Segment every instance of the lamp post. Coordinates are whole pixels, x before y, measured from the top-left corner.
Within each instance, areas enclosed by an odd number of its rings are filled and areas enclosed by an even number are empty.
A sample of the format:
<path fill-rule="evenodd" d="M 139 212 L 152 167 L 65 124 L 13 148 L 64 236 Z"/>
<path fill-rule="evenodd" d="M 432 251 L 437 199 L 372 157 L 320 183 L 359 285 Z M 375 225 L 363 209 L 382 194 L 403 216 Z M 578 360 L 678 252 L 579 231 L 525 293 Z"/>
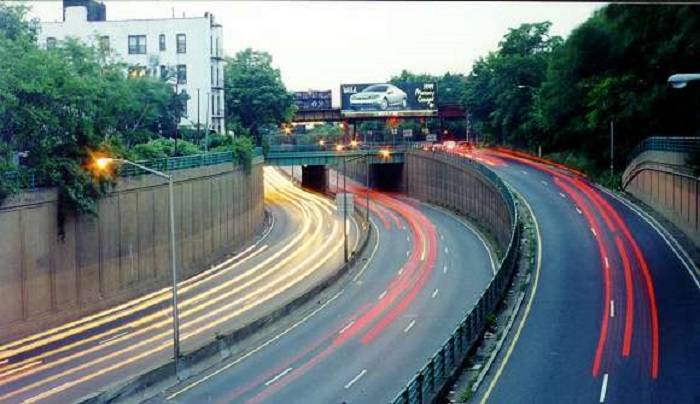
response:
<path fill-rule="evenodd" d="M 179 372 L 179 358 L 180 354 L 179 335 L 178 285 L 178 281 L 176 259 L 176 243 L 175 239 L 174 206 L 173 179 L 172 176 L 126 159 L 116 158 L 102 157 L 96 159 L 94 163 L 98 171 L 105 171 L 114 163 L 128 164 L 165 179 L 168 181 L 169 201 L 170 231 L 171 264 L 172 280 L 172 294 L 173 342 L 176 378 Z"/>
<path fill-rule="evenodd" d="M 346 162 L 349 162 L 361 159 L 366 159 L 367 168 L 366 173 L 366 220 L 369 224 L 369 207 L 370 199 L 369 195 L 370 191 L 370 158 L 369 160 L 370 153 L 368 149 L 363 155 L 351 158 L 343 157 L 342 160 L 343 182 L 343 222 L 344 244 L 344 259 L 347 264 L 349 258 L 347 228 L 347 200 L 346 177 L 347 176 L 346 169 Z M 386 159 L 390 157 L 391 153 L 388 149 L 380 149 L 379 154 L 382 159 Z"/>

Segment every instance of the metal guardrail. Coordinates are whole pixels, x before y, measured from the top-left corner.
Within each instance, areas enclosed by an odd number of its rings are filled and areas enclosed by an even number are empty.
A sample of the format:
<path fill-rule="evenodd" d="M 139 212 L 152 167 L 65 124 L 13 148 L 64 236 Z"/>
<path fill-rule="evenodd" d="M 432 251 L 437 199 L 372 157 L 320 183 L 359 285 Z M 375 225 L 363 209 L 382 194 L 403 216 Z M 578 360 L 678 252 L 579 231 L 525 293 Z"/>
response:
<path fill-rule="evenodd" d="M 170 172 L 178 170 L 194 168 L 225 163 L 234 161 L 234 157 L 232 152 L 218 152 L 216 153 L 211 153 L 159 159 L 138 161 L 142 165 L 159 171 Z M 17 186 L 21 189 L 28 190 L 52 185 L 50 178 L 43 177 L 30 169 L 21 169 L 19 170 L 7 171 L 2 174 L 5 178 L 16 182 Z M 148 174 L 147 172 L 132 165 L 124 164 L 117 171 L 117 175 L 121 177 L 130 177 Z M 254 151 L 254 157 L 262 156 L 262 148 L 256 147 Z"/>
<path fill-rule="evenodd" d="M 478 299 L 477 304 L 473 306 L 441 347 L 394 398 L 391 404 L 406 404 L 432 402 L 445 386 L 453 377 L 468 353 L 484 331 L 486 327 L 488 315 L 494 311 L 497 305 L 502 298 L 512 277 L 518 257 L 518 250 L 520 235 L 520 227 L 518 221 L 518 213 L 511 193 L 499 177 L 488 168 L 465 157 L 449 153 L 438 152 L 434 153 L 471 169 L 475 169 L 484 175 L 496 186 L 511 212 L 513 221 L 511 237 L 506 253 L 500 263 L 498 270 Z"/>
<path fill-rule="evenodd" d="M 645 151 L 663 151 L 685 153 L 697 152 L 700 151 L 700 137 L 671 137 L 653 136 L 646 139 L 636 146 L 630 153 L 627 158 L 627 163 L 628 165 L 638 156 Z"/>

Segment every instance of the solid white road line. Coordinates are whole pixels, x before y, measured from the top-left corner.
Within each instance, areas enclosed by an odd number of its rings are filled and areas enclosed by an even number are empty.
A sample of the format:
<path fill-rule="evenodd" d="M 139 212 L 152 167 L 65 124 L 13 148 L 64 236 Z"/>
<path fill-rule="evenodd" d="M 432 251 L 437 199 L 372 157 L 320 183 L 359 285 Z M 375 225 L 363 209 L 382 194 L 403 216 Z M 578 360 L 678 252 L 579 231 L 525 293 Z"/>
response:
<path fill-rule="evenodd" d="M 346 389 L 348 389 L 362 377 L 368 372 L 366 371 L 368 370 L 364 369 L 362 371 L 349 382 L 343 387 Z"/>
<path fill-rule="evenodd" d="M 613 318 L 615 317 L 615 309 L 614 300 L 611 300 L 610 303 L 610 317 Z"/>
<path fill-rule="evenodd" d="M 415 320 L 412 320 L 408 325 L 403 331 L 406 333 L 415 325 Z"/>
<path fill-rule="evenodd" d="M 293 370 L 293 368 L 291 367 L 286 369 L 265 383 L 265 386 L 268 386 L 274 383 L 287 374 Z"/>
<path fill-rule="evenodd" d="M 107 339 L 100 341 L 99 342 L 100 345 L 112 341 L 121 337 L 129 333 L 129 331 L 126 331 L 119 333 Z"/>
<path fill-rule="evenodd" d="M 634 212 L 650 225 L 661 237 L 666 243 L 686 269 L 697 287 L 700 291 L 700 281 L 697 276 L 698 269 L 693 261 L 685 250 L 671 234 L 654 218 L 624 198 L 619 196 L 600 186 L 597 186 L 597 188 L 620 202 Z"/>
<path fill-rule="evenodd" d="M 193 388 L 219 374 L 234 366 L 278 340 L 308 320 L 329 305 L 344 293 L 344 288 L 322 305 L 299 321 L 288 328 L 281 333 L 271 338 L 261 345 L 250 351 L 236 360 L 197 380 L 181 389 L 174 392 L 169 396 L 166 397 L 166 400 L 171 400 L 175 397 Z"/>
<path fill-rule="evenodd" d="M 339 331 L 339 334 L 342 334 L 353 325 L 355 321 L 351 321 L 344 327 Z"/>
<path fill-rule="evenodd" d="M 432 294 L 432 298 L 435 298 L 437 295 L 439 291 L 437 288 L 436 288 Z"/>
<path fill-rule="evenodd" d="M 603 377 L 603 379 L 599 400 L 600 403 L 604 403 L 605 401 L 608 379 L 608 375 L 606 372 Z"/>
<path fill-rule="evenodd" d="M 353 279 L 353 282 L 357 282 L 360 276 L 361 276 L 372 261 L 377 250 L 379 245 L 379 239 L 378 235 L 379 231 L 373 219 L 370 219 L 370 222 L 375 231 L 376 236 L 375 239 L 375 244 L 371 254 L 365 263 L 362 268 Z"/>
<path fill-rule="evenodd" d="M 386 296 L 387 292 L 387 290 L 385 290 L 379 295 L 378 300 L 380 300 Z"/>

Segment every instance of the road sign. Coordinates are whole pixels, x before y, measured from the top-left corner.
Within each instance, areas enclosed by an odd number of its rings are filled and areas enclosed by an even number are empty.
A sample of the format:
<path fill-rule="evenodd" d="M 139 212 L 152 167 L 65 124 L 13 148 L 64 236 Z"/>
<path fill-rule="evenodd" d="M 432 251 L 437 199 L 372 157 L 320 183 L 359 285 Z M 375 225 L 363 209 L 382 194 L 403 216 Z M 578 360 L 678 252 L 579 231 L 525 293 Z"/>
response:
<path fill-rule="evenodd" d="M 413 136 L 413 132 L 412 129 L 404 129 L 403 132 L 403 137 L 405 138 L 409 138 Z"/>
<path fill-rule="evenodd" d="M 336 194 L 336 205 L 337 209 L 336 213 L 341 216 L 344 214 L 344 199 L 346 203 L 347 209 L 347 215 L 351 215 L 354 209 L 353 197 L 353 193 L 343 193 L 341 192 Z"/>
<path fill-rule="evenodd" d="M 435 134 L 427 134 L 426 137 L 426 141 L 432 142 L 436 142 L 437 140 L 437 135 Z"/>
<path fill-rule="evenodd" d="M 396 135 L 398 133 L 398 129 L 396 128 L 391 128 L 391 133 L 392 135 Z"/>

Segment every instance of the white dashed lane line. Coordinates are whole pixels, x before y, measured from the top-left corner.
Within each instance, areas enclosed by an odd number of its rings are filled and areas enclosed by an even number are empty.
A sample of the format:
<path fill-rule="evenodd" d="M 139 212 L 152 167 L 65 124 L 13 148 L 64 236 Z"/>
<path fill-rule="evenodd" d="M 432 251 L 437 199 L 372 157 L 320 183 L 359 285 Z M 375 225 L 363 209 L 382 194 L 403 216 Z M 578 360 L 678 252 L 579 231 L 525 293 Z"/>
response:
<path fill-rule="evenodd" d="M 349 382 L 343 387 L 346 389 L 348 389 L 367 373 L 367 371 L 368 370 L 364 369 L 362 371 Z"/>
<path fill-rule="evenodd" d="M 437 289 L 436 288 L 432 294 L 432 298 L 435 298 L 438 294 L 439 290 Z"/>
<path fill-rule="evenodd" d="M 412 320 L 403 331 L 406 333 L 414 326 L 416 321 L 414 320 Z"/>
<path fill-rule="evenodd" d="M 286 369 L 265 383 L 265 386 L 269 386 L 277 381 L 293 370 L 291 367 Z"/>

